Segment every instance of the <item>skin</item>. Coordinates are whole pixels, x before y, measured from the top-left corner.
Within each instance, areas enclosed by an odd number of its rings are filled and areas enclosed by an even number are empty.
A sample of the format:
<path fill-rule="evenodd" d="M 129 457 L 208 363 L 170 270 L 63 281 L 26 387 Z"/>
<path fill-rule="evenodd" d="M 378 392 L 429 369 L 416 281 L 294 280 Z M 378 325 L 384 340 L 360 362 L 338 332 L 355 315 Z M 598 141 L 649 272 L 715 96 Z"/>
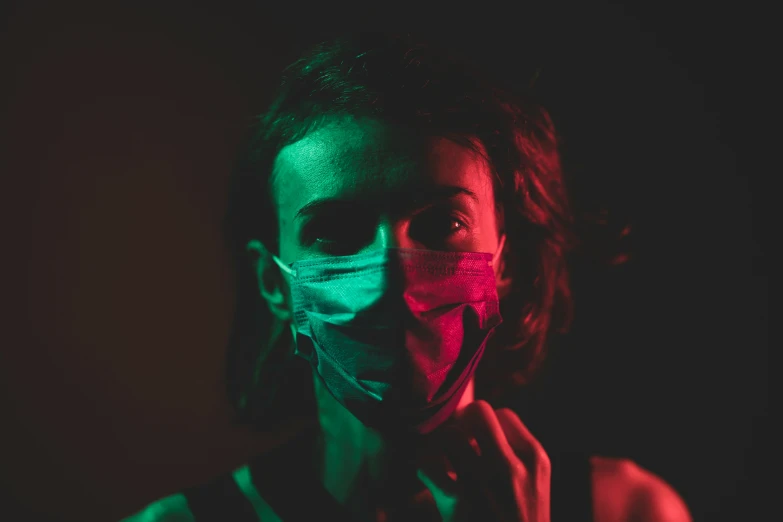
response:
<path fill-rule="evenodd" d="M 414 136 L 376 121 L 346 117 L 329 122 L 280 152 L 274 166 L 272 188 L 277 204 L 281 260 L 287 264 L 314 257 L 352 254 L 387 247 L 496 253 L 503 230 L 502 220 L 496 207 L 490 167 L 481 154 L 443 137 Z M 416 496 L 425 510 L 435 503 L 442 519 L 462 520 L 474 508 L 496 520 L 548 521 L 550 466 L 544 449 L 511 410 L 494 410 L 487 402 L 474 400 L 472 382 L 448 427 L 432 433 L 440 453 L 414 451 L 399 451 L 399 443 L 362 424 L 331 396 L 316 378 L 316 398 L 323 437 L 320 477 L 325 487 L 340 502 L 373 520 L 375 507 L 360 504 L 368 485 L 385 483 L 384 491 L 398 491 L 408 499 L 386 498 L 380 501 L 393 505 Z M 595 518 L 600 522 L 627 520 L 663 520 L 675 522 L 691 520 L 680 498 L 664 482 L 630 462 L 593 458 Z M 292 320 L 287 282 L 263 245 L 254 240 L 247 247 L 256 260 L 260 292 L 274 315 L 284 324 Z M 507 283 L 496 270 L 498 286 Z"/>

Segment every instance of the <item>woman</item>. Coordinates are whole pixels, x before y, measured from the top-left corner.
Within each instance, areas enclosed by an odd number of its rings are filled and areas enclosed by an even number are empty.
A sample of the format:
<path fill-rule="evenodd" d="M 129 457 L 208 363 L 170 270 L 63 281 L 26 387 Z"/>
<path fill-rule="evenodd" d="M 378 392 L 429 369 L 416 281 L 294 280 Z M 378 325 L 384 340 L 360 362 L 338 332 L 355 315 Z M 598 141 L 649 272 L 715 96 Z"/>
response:
<path fill-rule="evenodd" d="M 544 109 L 517 101 L 431 48 L 404 37 L 366 35 L 320 44 L 287 69 L 277 98 L 260 122 L 234 180 L 227 224 L 239 271 L 237 318 L 229 358 L 229 394 L 244 422 L 263 427 L 293 417 L 318 420 L 304 427 L 287 445 L 212 483 L 157 501 L 130 520 L 296 520 L 308 518 L 359 520 L 648 521 L 690 521 L 682 500 L 666 483 L 631 462 L 595 457 L 580 460 L 548 453 L 512 411 L 491 405 L 528 379 L 542 360 L 547 332 L 567 326 L 570 304 L 565 256 L 572 245 L 571 222 L 553 127 Z"/>

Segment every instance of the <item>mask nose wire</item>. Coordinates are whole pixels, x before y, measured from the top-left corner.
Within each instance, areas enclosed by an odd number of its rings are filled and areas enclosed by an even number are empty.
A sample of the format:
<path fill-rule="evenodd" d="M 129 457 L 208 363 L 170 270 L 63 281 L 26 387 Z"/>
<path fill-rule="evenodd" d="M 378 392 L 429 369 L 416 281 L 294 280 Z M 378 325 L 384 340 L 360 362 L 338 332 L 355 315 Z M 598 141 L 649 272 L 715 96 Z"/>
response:
<path fill-rule="evenodd" d="M 496 266 L 501 254 L 502 254 L 506 239 L 506 235 L 504 233 L 500 238 L 499 244 L 495 253 L 491 261 L 490 262 L 490 266 Z M 273 260 L 283 272 L 292 277 L 296 277 L 296 271 L 289 267 L 276 256 L 273 255 Z M 385 237 L 381 239 L 385 239 Z"/>

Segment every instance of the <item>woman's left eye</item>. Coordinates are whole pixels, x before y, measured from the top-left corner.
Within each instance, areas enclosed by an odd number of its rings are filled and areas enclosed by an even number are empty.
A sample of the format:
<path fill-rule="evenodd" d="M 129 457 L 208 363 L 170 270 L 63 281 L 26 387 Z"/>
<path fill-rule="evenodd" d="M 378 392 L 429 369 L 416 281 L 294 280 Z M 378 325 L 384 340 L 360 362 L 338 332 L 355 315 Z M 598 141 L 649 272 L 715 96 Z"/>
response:
<path fill-rule="evenodd" d="M 443 223 L 438 225 L 440 227 L 441 225 L 443 231 L 449 234 L 453 234 L 461 230 L 465 225 L 458 219 L 452 217 L 450 218 L 446 218 Z"/>
<path fill-rule="evenodd" d="M 463 222 L 458 219 L 454 218 L 451 218 L 450 223 L 450 230 L 453 232 L 451 233 L 456 232 L 460 230 L 465 226 Z"/>
<path fill-rule="evenodd" d="M 444 241 L 466 229 L 467 225 L 462 219 L 455 215 L 450 213 L 433 212 L 418 216 L 411 222 L 410 235 L 417 240 L 426 243 L 435 243 Z"/>

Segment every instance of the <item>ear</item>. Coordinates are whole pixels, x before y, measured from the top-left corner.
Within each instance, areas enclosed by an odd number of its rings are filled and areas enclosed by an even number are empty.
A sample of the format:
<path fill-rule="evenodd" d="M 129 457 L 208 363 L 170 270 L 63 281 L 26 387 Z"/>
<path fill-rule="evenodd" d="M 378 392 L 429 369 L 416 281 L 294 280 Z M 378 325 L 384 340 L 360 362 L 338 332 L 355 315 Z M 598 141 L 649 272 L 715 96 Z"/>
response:
<path fill-rule="evenodd" d="M 289 321 L 293 318 L 288 300 L 287 284 L 280 269 L 274 261 L 272 253 L 258 240 L 252 240 L 247 243 L 246 248 L 255 270 L 258 289 L 261 296 L 266 302 L 273 315 L 281 321 Z"/>
<path fill-rule="evenodd" d="M 512 283 L 512 278 L 505 273 L 505 268 L 504 263 L 501 262 L 500 267 L 498 267 L 502 270 L 496 273 L 496 286 L 498 294 L 499 299 L 501 299 L 508 295 L 511 289 Z"/>
<path fill-rule="evenodd" d="M 504 235 L 504 240 L 498 258 L 496 265 L 494 268 L 495 272 L 496 286 L 499 299 L 504 298 L 511 291 L 512 279 L 508 274 L 506 267 L 506 248 L 505 233 Z"/>

